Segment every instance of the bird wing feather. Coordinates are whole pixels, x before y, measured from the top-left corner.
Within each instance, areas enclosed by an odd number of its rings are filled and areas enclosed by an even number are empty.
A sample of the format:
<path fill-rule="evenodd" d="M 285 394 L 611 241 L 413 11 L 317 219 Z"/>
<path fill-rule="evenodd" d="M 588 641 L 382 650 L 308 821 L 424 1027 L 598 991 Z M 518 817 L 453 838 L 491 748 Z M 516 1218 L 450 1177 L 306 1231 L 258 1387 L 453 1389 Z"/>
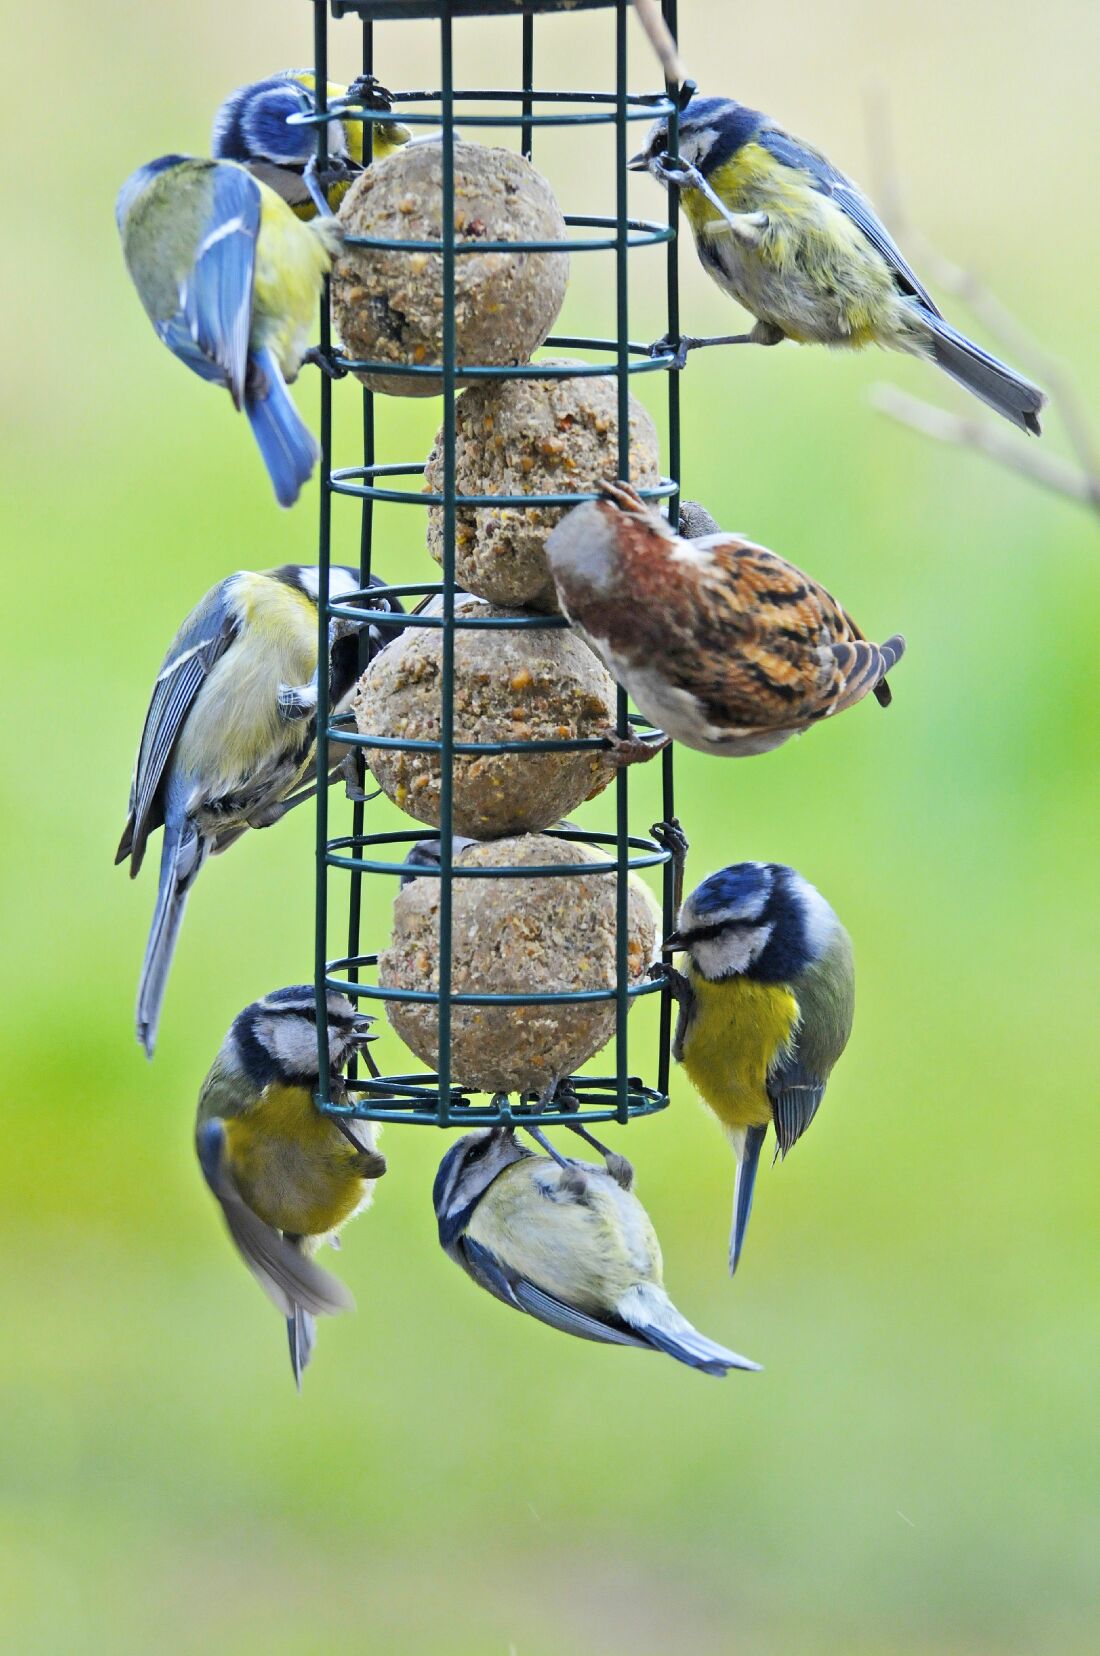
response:
<path fill-rule="evenodd" d="M 181 314 L 199 355 L 222 370 L 236 407 L 242 407 L 248 368 L 256 242 L 260 224 L 261 196 L 256 182 L 243 168 L 222 163 L 214 168 L 212 205 L 194 261 L 181 289 Z"/>
<path fill-rule="evenodd" d="M 625 1327 L 593 1317 L 573 1308 L 541 1289 L 517 1272 L 503 1264 L 485 1248 L 467 1235 L 459 1243 L 465 1267 L 473 1278 L 497 1297 L 562 1332 L 600 1343 L 645 1347 L 650 1343 L 629 1332 Z"/>
<path fill-rule="evenodd" d="M 674 676 L 699 698 L 717 725 L 775 728 L 796 727 L 828 715 L 845 700 L 849 678 L 834 646 L 845 645 L 862 661 L 860 629 L 825 589 L 787 561 L 761 547 L 727 536 L 693 544 L 706 546 L 713 560 L 698 575 L 703 591 L 693 607 L 695 623 L 679 648 L 669 646 Z"/>
<path fill-rule="evenodd" d="M 223 1157 L 224 1129 L 220 1121 L 205 1122 L 199 1138 L 199 1159 L 206 1182 L 219 1203 L 230 1235 L 248 1268 L 283 1315 L 290 1318 L 299 1310 L 315 1315 L 329 1315 L 353 1308 L 353 1300 L 347 1288 L 336 1278 L 321 1269 L 281 1233 L 261 1220 L 246 1204 Z"/>
<path fill-rule="evenodd" d="M 174 640 L 154 686 L 143 729 L 131 790 L 130 811 L 115 863 L 130 855 L 132 876 L 138 873 L 149 834 L 164 822 L 159 803 L 160 787 L 186 718 L 214 664 L 225 653 L 237 635 L 238 625 L 222 583 L 192 612 Z"/>
<path fill-rule="evenodd" d="M 938 317 L 941 312 L 860 189 L 816 149 L 779 128 L 766 126 L 756 135 L 756 142 L 782 164 L 809 175 L 813 189 L 831 198 L 864 235 L 887 264 L 898 286 Z"/>

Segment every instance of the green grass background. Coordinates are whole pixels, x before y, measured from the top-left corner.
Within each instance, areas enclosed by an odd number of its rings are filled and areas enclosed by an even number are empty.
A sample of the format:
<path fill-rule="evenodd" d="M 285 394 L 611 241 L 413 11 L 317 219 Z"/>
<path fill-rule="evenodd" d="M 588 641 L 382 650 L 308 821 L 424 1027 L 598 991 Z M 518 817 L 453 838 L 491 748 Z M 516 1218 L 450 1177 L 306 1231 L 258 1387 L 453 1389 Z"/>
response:
<path fill-rule="evenodd" d="M 865 393 L 879 376 L 961 407 L 921 364 L 795 351 L 703 355 L 685 377 L 685 485 L 722 519 L 791 556 L 833 587 L 874 635 L 904 628 L 910 644 L 888 715 L 870 705 L 770 757 L 736 765 L 685 754 L 678 774 L 695 875 L 742 856 L 792 861 L 825 891 L 854 933 L 861 977 L 857 1028 L 816 1129 L 783 1169 L 764 1169 L 744 1269 L 732 1288 L 723 1268 L 732 1166 L 722 1138 L 680 1083 L 668 1115 L 619 1135 L 661 1234 L 673 1296 L 702 1328 L 765 1362 L 766 1373 L 716 1384 L 667 1363 L 569 1341 L 480 1296 L 437 1250 L 428 1189 L 443 1141 L 429 1131 L 389 1131 L 390 1174 L 338 1260 L 359 1312 L 325 1325 L 302 1397 L 294 1395 L 279 1323 L 229 1249 L 190 1152 L 193 1098 L 230 1017 L 251 997 L 310 971 L 312 855 L 307 811 L 209 866 L 187 918 L 154 1067 L 131 1039 L 132 995 L 153 895 L 153 867 L 133 886 L 111 864 L 148 687 L 180 616 L 223 573 L 315 556 L 316 485 L 290 515 L 277 512 L 243 422 L 157 347 L 124 274 L 111 218 L 115 189 L 135 164 L 171 148 L 203 152 L 212 105 L 237 82 L 312 55 L 305 0 L 147 7 L 63 4 L 11 10 L 13 49 L 3 102 L 10 197 L 1 247 L 7 706 L 2 790 L 6 1127 L 0 1407 L 0 1599 L 6 1642 L 21 1652 L 373 1652 L 489 1656 L 811 1653 L 815 1656 L 1043 1656 L 1094 1651 L 1098 1604 L 1096 944 L 1097 520 L 972 455 L 930 447 L 871 412 Z M 1099 414 L 1096 10 L 1084 0 L 1052 0 L 1043 10 L 985 0 L 931 0 L 917 11 L 850 0 L 684 0 L 683 47 L 703 85 L 759 103 L 869 179 L 863 96 L 886 89 L 913 216 L 949 253 L 976 267 L 1074 370 Z M 599 14 L 544 24 L 541 77 L 549 85 L 609 82 L 609 20 Z M 567 208 L 609 210 L 607 134 L 548 140 L 535 152 Z M 518 23 L 460 29 L 458 75 L 468 84 L 515 83 Z M 405 87 L 435 78 L 430 29 L 404 24 L 379 31 L 380 72 Z M 418 514 L 382 516 L 377 563 L 392 579 L 431 578 Z M 609 264 L 577 259 L 562 329 L 610 327 Z M 438 403 L 381 405 L 384 456 L 419 459 L 430 445 Z M 733 317 L 684 252 L 686 324 L 723 330 Z M 659 333 L 660 254 L 635 263 L 635 335 Z M 355 391 L 337 388 L 339 458 L 355 463 Z M 356 28 L 334 28 L 334 68 L 355 72 Z M 355 512 L 337 506 L 337 555 L 355 556 Z M 390 887 L 377 882 L 371 939 L 385 935 Z M 650 1068 L 651 1041 L 637 1014 L 632 1063 Z M 643 779 L 634 821 L 653 820 L 652 779 Z M 645 179 L 634 186 L 638 211 L 664 210 Z M 638 39 L 633 83 L 656 80 Z M 1044 444 L 1065 446 L 1056 413 Z"/>

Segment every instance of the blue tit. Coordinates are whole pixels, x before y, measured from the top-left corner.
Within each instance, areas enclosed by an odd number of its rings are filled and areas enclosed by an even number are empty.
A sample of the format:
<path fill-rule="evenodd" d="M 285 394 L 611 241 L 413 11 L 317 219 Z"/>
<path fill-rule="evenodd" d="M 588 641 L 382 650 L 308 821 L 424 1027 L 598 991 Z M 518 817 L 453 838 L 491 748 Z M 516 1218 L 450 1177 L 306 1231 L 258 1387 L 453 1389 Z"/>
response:
<path fill-rule="evenodd" d="M 681 1007 L 672 1051 L 727 1134 L 738 1162 L 729 1263 L 731 1275 L 738 1263 L 749 1218 L 759 1156 L 769 1125 L 774 1128 L 778 1154 L 785 1155 L 814 1120 L 832 1070 L 848 1042 L 854 1014 L 854 962 L 850 937 L 829 904 L 799 873 L 785 865 L 748 862 L 730 866 L 706 878 L 681 906 L 675 931 L 665 941 L 665 952 L 684 951 L 687 973 L 664 970 Z"/>
<path fill-rule="evenodd" d="M 242 163 L 256 177 L 277 191 L 301 219 L 313 219 L 317 210 L 303 175 L 316 152 L 316 129 L 313 125 L 288 124 L 288 117 L 312 113 L 315 78 L 310 70 L 284 70 L 238 89 L 225 100 L 215 116 L 211 154 L 217 159 Z M 363 165 L 365 122 L 336 118 L 327 124 L 327 149 L 335 171 L 343 175 Z M 381 161 L 411 140 L 410 128 L 395 120 L 371 123 L 373 161 Z M 375 108 L 383 92 L 365 79 L 348 87 L 327 81 L 327 105 L 347 100 L 355 104 L 359 93 Z M 349 176 L 338 176 L 325 188 L 329 207 L 335 211 L 350 185 Z"/>
<path fill-rule="evenodd" d="M 305 357 L 326 275 L 341 240 L 340 228 L 328 217 L 304 225 L 276 192 L 234 163 L 167 155 L 140 168 L 123 184 L 115 208 L 127 268 L 159 339 L 197 375 L 228 390 L 237 409 L 244 408 L 280 505 L 289 508 L 310 476 L 320 451 L 287 392 Z"/>
<path fill-rule="evenodd" d="M 645 149 L 629 163 L 636 170 L 649 170 L 661 183 L 678 183 L 700 261 L 717 284 L 757 319 L 750 334 L 685 344 L 797 341 L 858 348 L 873 344 L 927 358 L 1021 430 L 1039 435 L 1044 393 L 960 333 L 944 317 L 859 188 L 813 147 L 788 134 L 762 113 L 729 99 L 693 97 L 679 120 L 679 163 L 668 157 L 668 122 L 660 121 L 651 129 Z"/>
<path fill-rule="evenodd" d="M 323 1240 L 336 1240 L 338 1229 L 370 1204 L 375 1181 L 387 1171 L 369 1122 L 323 1115 L 314 1104 L 319 1074 L 314 988 L 304 985 L 278 990 L 249 1005 L 237 1016 L 200 1091 L 196 1123 L 196 1151 L 205 1180 L 220 1204 L 228 1231 L 243 1260 L 287 1321 L 292 1368 L 298 1386 L 315 1344 L 314 1318 L 353 1308 L 352 1298 L 342 1283 L 318 1267 L 311 1256 Z M 335 1103 L 348 1100 L 342 1075 L 345 1065 L 369 1040 L 370 1017 L 360 1016 L 346 997 L 330 992 L 327 998 L 331 1097 Z"/>
<path fill-rule="evenodd" d="M 463 1136 L 444 1156 L 432 1190 L 441 1247 L 477 1284 L 509 1305 L 563 1332 L 594 1341 L 660 1351 L 704 1373 L 723 1376 L 729 1368 L 754 1369 L 760 1366 L 703 1337 L 675 1308 L 663 1286 L 661 1250 L 651 1222 L 637 1197 L 600 1166 L 535 1155 L 517 1143 L 511 1128 L 499 1128 Z"/>
<path fill-rule="evenodd" d="M 239 571 L 218 583 L 189 614 L 174 638 L 153 687 L 131 785 L 129 813 L 115 862 L 129 858 L 131 878 L 140 870 L 150 833 L 164 828 L 158 893 L 138 990 L 137 1035 L 150 1058 L 153 1054 L 166 981 L 188 894 L 209 854 L 227 849 L 248 827 L 268 827 L 313 791 L 309 784 L 316 748 L 318 569 L 305 566 L 288 566 L 264 572 Z M 357 674 L 357 640 L 338 634 L 333 623 L 330 703 L 335 709 L 350 696 Z M 351 595 L 360 585 L 357 571 L 337 565 L 330 570 L 330 598 Z M 380 628 L 369 629 L 368 649 L 376 653 L 387 641 Z"/>

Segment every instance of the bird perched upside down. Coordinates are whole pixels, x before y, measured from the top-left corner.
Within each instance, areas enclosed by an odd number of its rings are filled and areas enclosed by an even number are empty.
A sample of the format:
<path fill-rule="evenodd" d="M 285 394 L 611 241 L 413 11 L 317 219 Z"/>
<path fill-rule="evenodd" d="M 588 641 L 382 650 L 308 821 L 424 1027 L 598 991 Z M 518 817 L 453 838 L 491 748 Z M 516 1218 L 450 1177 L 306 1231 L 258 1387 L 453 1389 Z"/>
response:
<path fill-rule="evenodd" d="M 153 1055 L 166 981 L 188 895 L 208 855 L 225 850 L 248 828 L 268 827 L 313 792 L 311 777 L 316 751 L 318 569 L 292 565 L 265 572 L 239 571 L 210 590 L 180 626 L 154 684 L 132 780 L 128 815 L 115 863 L 129 858 L 131 878 L 139 872 L 150 834 L 163 827 L 159 886 L 138 991 L 137 1034 L 149 1057 Z M 330 703 L 335 710 L 350 695 L 358 674 L 358 644 L 349 624 L 330 623 L 331 664 Z M 329 597 L 336 600 L 359 589 L 359 573 L 342 565 L 330 568 Z M 375 654 L 388 640 L 380 628 L 370 628 L 368 649 Z"/>
<path fill-rule="evenodd" d="M 244 1009 L 235 1020 L 201 1089 L 196 1120 L 196 1151 L 205 1179 L 220 1205 L 230 1236 L 249 1269 L 287 1321 L 292 1368 L 298 1386 L 314 1345 L 314 1317 L 353 1308 L 353 1300 L 343 1284 L 313 1263 L 312 1252 L 371 1202 L 375 1181 L 387 1171 L 384 1157 L 376 1150 L 372 1123 L 351 1119 L 343 1124 L 317 1110 L 314 1098 L 319 1077 L 315 998 L 312 985 L 277 990 Z M 330 1097 L 337 1103 L 347 1099 L 341 1071 L 369 1039 L 370 1017 L 360 1016 L 346 997 L 330 992 L 327 998 Z"/>
<path fill-rule="evenodd" d="M 323 284 L 343 235 L 333 218 L 303 224 L 277 193 L 236 164 L 168 154 L 140 168 L 123 184 L 115 208 L 127 268 L 158 337 L 194 374 L 229 391 L 235 408 L 246 412 L 280 506 L 290 507 L 310 476 L 320 450 L 287 392 L 305 358 Z"/>
<path fill-rule="evenodd" d="M 905 651 L 899 634 L 880 646 L 867 641 L 857 625 L 822 586 L 774 553 L 725 532 L 685 540 L 627 484 L 606 484 L 598 501 L 585 502 L 567 514 L 547 538 L 546 549 L 561 608 L 647 719 L 687 746 L 718 755 L 743 756 L 766 752 L 872 693 L 883 706 L 891 700 L 885 676 Z"/>
<path fill-rule="evenodd" d="M 672 1052 L 727 1133 L 738 1162 L 729 1257 L 731 1275 L 738 1265 L 750 1212 L 759 1155 L 769 1126 L 774 1128 L 779 1154 L 785 1155 L 814 1119 L 833 1068 L 848 1042 L 854 1015 L 854 962 L 850 937 L 825 898 L 794 870 L 784 865 L 750 862 L 732 865 L 702 881 L 680 908 L 676 929 L 665 941 L 663 952 L 684 951 L 687 973 L 659 967 L 681 1006 Z"/>
<path fill-rule="evenodd" d="M 661 1351 L 695 1369 L 721 1377 L 731 1368 L 756 1369 L 758 1365 L 705 1338 L 676 1310 L 663 1286 L 661 1251 L 651 1223 L 638 1198 L 600 1166 L 539 1157 L 518 1144 L 510 1127 L 465 1135 L 446 1153 L 432 1191 L 442 1248 L 477 1284 L 508 1305 L 566 1333 L 589 1340 Z"/>
<path fill-rule="evenodd" d="M 944 317 L 859 188 L 818 151 L 780 128 L 766 115 L 730 99 L 693 97 L 679 119 L 679 159 L 668 156 L 668 121 L 658 121 L 650 131 L 645 149 L 629 163 L 634 170 L 648 170 L 662 184 L 678 184 L 701 263 L 720 288 L 758 319 L 750 334 L 681 342 L 682 347 L 728 343 L 776 344 L 784 340 L 859 348 L 874 344 L 927 358 L 1020 429 L 1039 435 L 1043 392 L 961 334 Z"/>
<path fill-rule="evenodd" d="M 289 122 L 289 117 L 313 113 L 315 78 L 310 70 L 285 70 L 237 89 L 225 100 L 215 116 L 211 154 L 218 159 L 238 162 L 280 194 L 302 220 L 312 219 L 318 211 L 303 174 L 317 152 L 316 126 Z M 338 174 L 324 189 L 329 207 L 334 213 L 350 185 L 352 173 L 363 166 L 365 122 L 337 116 L 327 123 L 326 140 L 331 170 Z M 372 160 L 379 162 L 411 140 L 411 130 L 399 121 L 370 122 Z M 367 108 L 388 107 L 378 102 L 386 94 L 366 77 L 348 87 L 327 81 L 326 105 L 363 102 Z"/>

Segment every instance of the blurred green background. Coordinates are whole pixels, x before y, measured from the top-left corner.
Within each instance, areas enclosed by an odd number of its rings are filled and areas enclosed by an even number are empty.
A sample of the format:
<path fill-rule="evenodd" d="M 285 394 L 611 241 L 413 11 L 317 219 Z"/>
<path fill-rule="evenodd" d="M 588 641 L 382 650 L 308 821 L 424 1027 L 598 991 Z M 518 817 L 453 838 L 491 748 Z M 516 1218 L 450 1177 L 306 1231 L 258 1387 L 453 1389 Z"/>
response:
<path fill-rule="evenodd" d="M 132 1040 L 130 1008 L 155 885 L 110 868 L 148 689 L 179 618 L 225 572 L 315 557 L 316 484 L 292 514 L 278 513 L 243 421 L 157 346 L 123 271 L 111 216 L 116 187 L 137 163 L 170 149 L 204 151 L 214 104 L 239 81 L 311 58 L 311 11 L 304 1 L 8 7 L 18 47 L 2 105 L 12 194 L 4 238 L 3 541 L 16 620 L 5 651 L 14 703 L 3 770 L 7 1162 L 0 1471 L 0 1600 L 6 1642 L 21 1652 L 445 1652 L 446 1656 L 808 1652 L 823 1656 L 1093 1652 L 1100 1605 L 1097 1434 L 1096 806 L 1098 521 L 974 455 L 933 447 L 871 412 L 866 392 L 882 376 L 956 408 L 954 389 L 919 363 L 798 351 L 703 353 L 685 378 L 685 485 L 724 521 L 787 554 L 833 587 L 873 635 L 904 628 L 910 644 L 888 715 L 871 705 L 768 758 L 734 765 L 685 754 L 678 770 L 695 876 L 742 856 L 792 861 L 826 892 L 854 934 L 861 976 L 857 1029 L 816 1129 L 783 1169 L 764 1169 L 744 1268 L 732 1288 L 723 1269 L 732 1166 L 723 1138 L 680 1083 L 668 1114 L 619 1134 L 664 1242 L 670 1290 L 693 1321 L 767 1366 L 719 1385 L 667 1363 L 569 1341 L 481 1296 L 438 1251 L 428 1189 L 443 1141 L 424 1129 L 387 1133 L 391 1172 L 337 1261 L 359 1313 L 325 1324 L 302 1397 L 295 1396 L 278 1319 L 232 1253 L 191 1158 L 197 1086 L 232 1016 L 252 996 L 310 972 L 312 857 L 308 811 L 208 867 L 186 921 L 153 1068 Z M 683 0 L 683 51 L 702 85 L 760 104 L 868 182 L 867 90 L 885 89 L 913 218 L 947 253 L 976 267 L 1072 368 L 1099 412 L 1096 7 L 1080 0 L 1029 8 L 986 0 L 929 0 L 919 11 L 856 0 Z M 542 24 L 539 75 L 547 86 L 610 83 L 610 19 L 596 13 Z M 609 208 L 606 133 L 535 147 L 566 209 Z M 511 19 L 458 30 L 459 81 L 515 84 L 520 26 Z M 437 70 L 430 25 L 382 26 L 378 69 L 395 86 L 430 84 Z M 377 564 L 393 579 L 431 578 L 418 512 L 381 518 Z M 562 330 L 609 327 L 609 264 L 577 259 Z M 439 404 L 381 405 L 384 458 L 426 454 Z M 686 326 L 724 332 L 734 317 L 684 249 Z M 659 334 L 660 254 L 635 263 L 635 336 Z M 339 461 L 354 465 L 357 396 L 337 387 Z M 334 27 L 334 71 L 357 69 L 357 26 Z M 337 555 L 355 556 L 356 513 L 337 505 Z M 372 942 L 385 934 L 391 887 L 372 888 Z M 652 1039 L 637 1014 L 631 1063 L 651 1069 Z M 658 78 L 635 30 L 633 84 Z M 636 209 L 661 214 L 655 185 L 638 179 Z M 649 778 L 637 788 L 637 825 L 655 815 Z M 1044 445 L 1065 446 L 1056 412 Z"/>

